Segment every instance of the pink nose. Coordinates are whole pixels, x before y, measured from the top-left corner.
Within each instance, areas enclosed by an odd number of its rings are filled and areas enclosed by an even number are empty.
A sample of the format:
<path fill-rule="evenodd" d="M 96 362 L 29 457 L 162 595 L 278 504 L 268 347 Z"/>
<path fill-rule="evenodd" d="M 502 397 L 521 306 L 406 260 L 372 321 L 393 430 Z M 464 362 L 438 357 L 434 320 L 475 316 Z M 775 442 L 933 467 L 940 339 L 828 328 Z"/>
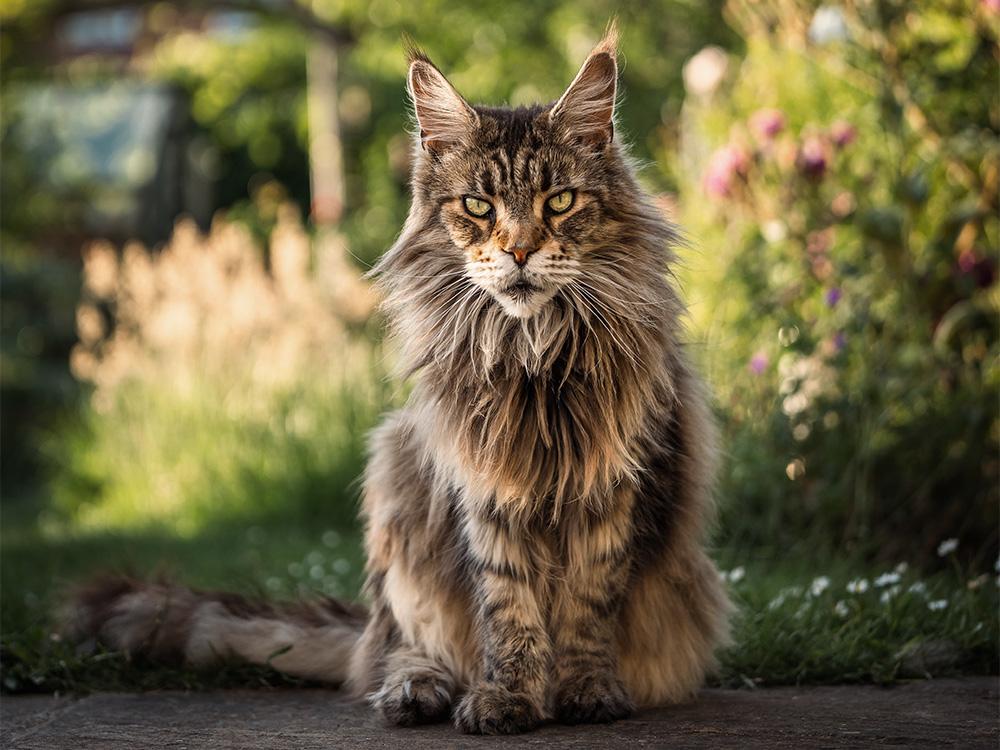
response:
<path fill-rule="evenodd" d="M 518 266 L 524 266 L 526 263 L 528 258 L 532 253 L 536 252 L 537 248 L 515 247 L 507 248 L 505 251 L 512 255 L 515 261 Z"/>

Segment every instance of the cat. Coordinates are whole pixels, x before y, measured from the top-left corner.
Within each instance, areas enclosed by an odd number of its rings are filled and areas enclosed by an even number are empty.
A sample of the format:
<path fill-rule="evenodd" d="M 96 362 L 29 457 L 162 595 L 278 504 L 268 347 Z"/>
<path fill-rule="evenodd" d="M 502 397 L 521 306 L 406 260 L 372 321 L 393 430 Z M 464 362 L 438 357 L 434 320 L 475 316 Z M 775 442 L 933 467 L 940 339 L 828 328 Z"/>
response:
<path fill-rule="evenodd" d="M 636 182 L 635 169 L 615 131 L 617 34 L 612 25 L 560 99 L 551 105 L 510 108 L 470 106 L 422 51 L 409 49 L 408 86 L 417 126 L 410 212 L 399 238 L 374 269 L 404 375 L 416 381 L 407 405 L 387 417 L 372 435 L 362 503 L 367 553 L 367 607 L 326 599 L 282 604 L 122 577 L 105 578 L 79 590 L 68 617 L 73 635 L 130 652 L 202 666 L 227 657 L 268 664 L 291 675 L 341 684 L 368 699 L 390 724 L 403 726 L 452 719 L 461 732 L 517 734 L 550 719 L 573 724 L 624 719 L 637 707 L 681 701 L 693 695 L 714 663 L 714 651 L 727 641 L 730 602 L 704 544 L 711 511 L 716 436 L 703 388 L 680 341 L 683 306 L 668 275 L 678 234 Z"/>

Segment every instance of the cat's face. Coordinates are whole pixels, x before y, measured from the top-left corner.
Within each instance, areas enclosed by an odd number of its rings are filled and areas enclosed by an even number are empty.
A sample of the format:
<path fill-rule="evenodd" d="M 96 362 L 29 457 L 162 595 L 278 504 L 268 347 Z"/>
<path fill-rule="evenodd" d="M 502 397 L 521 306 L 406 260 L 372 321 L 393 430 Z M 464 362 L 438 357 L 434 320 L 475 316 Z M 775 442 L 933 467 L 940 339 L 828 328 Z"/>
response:
<path fill-rule="evenodd" d="M 612 144 L 616 70 L 613 48 L 597 48 L 567 91 L 554 106 L 513 109 L 470 107 L 430 62 L 420 56 L 411 63 L 409 83 L 421 132 L 421 150 L 415 173 L 416 200 L 436 211 L 454 246 L 453 251 L 462 254 L 466 276 L 477 286 L 490 294 L 508 315 L 528 319 L 542 310 L 564 286 L 579 279 L 585 255 L 605 241 L 612 218 L 608 210 L 619 169 Z"/>

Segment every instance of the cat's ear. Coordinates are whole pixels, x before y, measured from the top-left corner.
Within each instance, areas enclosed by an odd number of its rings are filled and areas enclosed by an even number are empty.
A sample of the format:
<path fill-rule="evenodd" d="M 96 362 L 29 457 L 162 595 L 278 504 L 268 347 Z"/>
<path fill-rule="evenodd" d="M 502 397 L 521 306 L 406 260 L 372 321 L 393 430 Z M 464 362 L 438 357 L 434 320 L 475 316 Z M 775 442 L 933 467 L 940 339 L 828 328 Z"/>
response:
<path fill-rule="evenodd" d="M 614 134 L 614 119 L 618 72 L 617 59 L 618 31 L 613 21 L 602 40 L 590 54 L 571 84 L 549 113 L 552 121 L 574 136 L 592 145 L 601 147 L 611 142 Z"/>
<path fill-rule="evenodd" d="M 429 150 L 441 151 L 462 141 L 478 121 L 478 115 L 443 75 L 423 53 L 411 48 L 409 54 L 408 90 L 414 105 L 415 114 L 420 131 L 419 135 L 422 147 Z"/>

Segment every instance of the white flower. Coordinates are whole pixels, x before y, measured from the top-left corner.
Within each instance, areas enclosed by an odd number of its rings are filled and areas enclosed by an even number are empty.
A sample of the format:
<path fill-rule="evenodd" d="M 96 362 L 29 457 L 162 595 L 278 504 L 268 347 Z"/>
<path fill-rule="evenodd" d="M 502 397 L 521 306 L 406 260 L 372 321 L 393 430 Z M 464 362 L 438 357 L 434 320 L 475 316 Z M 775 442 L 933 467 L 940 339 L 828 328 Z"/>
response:
<path fill-rule="evenodd" d="M 830 586 L 830 579 L 825 576 L 819 576 L 813 580 L 810 589 L 810 594 L 815 597 L 819 596 Z"/>
<path fill-rule="evenodd" d="M 972 579 L 967 582 L 967 588 L 970 590 L 976 590 L 983 586 L 988 580 L 990 576 L 984 573 Z"/>
<path fill-rule="evenodd" d="M 999 556 L 997 560 L 995 563 L 995 570 L 1000 573 L 1000 558 Z"/>
<path fill-rule="evenodd" d="M 893 572 L 887 572 L 875 579 L 874 584 L 877 587 L 883 587 L 899 583 L 900 578 L 900 574 Z"/>
<path fill-rule="evenodd" d="M 923 595 L 927 593 L 927 588 L 925 583 L 921 581 L 917 581 L 910 585 L 908 589 L 910 593 Z"/>
<path fill-rule="evenodd" d="M 770 601 L 768 605 L 769 610 L 775 610 L 779 608 L 784 604 L 785 600 L 785 594 L 780 594 Z"/>
<path fill-rule="evenodd" d="M 787 226 L 780 220 L 775 219 L 764 222 L 761 226 L 761 232 L 766 241 L 773 244 L 780 242 L 786 238 L 787 234 Z"/>
<path fill-rule="evenodd" d="M 868 590 L 869 586 L 867 579 L 862 578 L 860 579 L 856 579 L 851 581 L 847 584 L 846 589 L 849 593 L 859 594 L 864 593 Z"/>
<path fill-rule="evenodd" d="M 885 605 L 889 603 L 900 591 L 900 585 L 894 585 L 882 592 L 880 596 L 880 602 Z"/>
<path fill-rule="evenodd" d="M 811 21 L 808 33 L 809 39 L 815 43 L 822 45 L 847 40 L 849 36 L 849 31 L 843 13 L 839 8 L 825 5 L 817 9 Z"/>
<path fill-rule="evenodd" d="M 845 619 L 850 614 L 850 610 L 847 604 L 842 600 L 838 600 L 834 607 L 834 610 L 837 615 Z"/>
<path fill-rule="evenodd" d="M 686 90 L 700 98 L 708 98 L 715 92 L 725 77 L 729 64 L 728 56 L 724 50 L 716 46 L 707 46 L 685 63 L 682 72 Z"/>
<path fill-rule="evenodd" d="M 948 600 L 944 599 L 930 601 L 927 605 L 929 610 L 934 611 L 939 611 L 945 609 L 948 605 Z"/>
<path fill-rule="evenodd" d="M 905 574 L 908 570 L 909 567 L 907 562 L 905 561 L 898 564 L 895 568 L 895 572 L 901 575 Z"/>
<path fill-rule="evenodd" d="M 937 553 L 939 557 L 944 557 L 954 552 L 958 546 L 958 539 L 954 538 L 949 538 L 940 543 L 937 549 Z"/>
<path fill-rule="evenodd" d="M 738 566 L 729 572 L 728 576 L 728 580 L 732 583 L 736 583 L 742 580 L 745 576 L 745 570 L 743 566 Z"/>

